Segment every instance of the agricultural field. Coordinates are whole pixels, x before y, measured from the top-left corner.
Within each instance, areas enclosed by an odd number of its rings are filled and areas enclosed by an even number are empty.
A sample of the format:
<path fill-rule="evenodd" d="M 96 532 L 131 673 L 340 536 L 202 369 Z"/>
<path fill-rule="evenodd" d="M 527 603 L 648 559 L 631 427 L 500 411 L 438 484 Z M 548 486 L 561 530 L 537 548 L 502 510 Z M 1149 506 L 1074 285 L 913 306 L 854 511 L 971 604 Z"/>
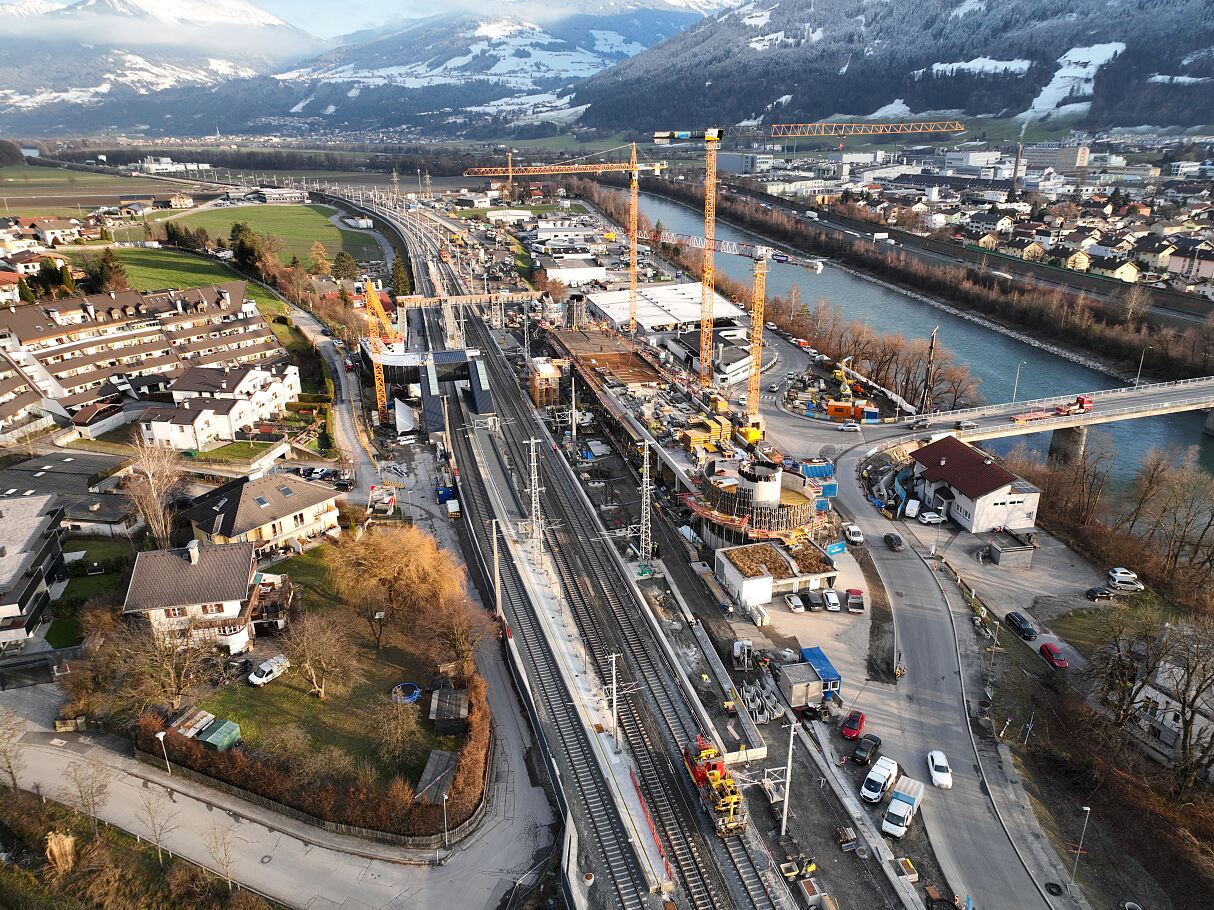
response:
<path fill-rule="evenodd" d="M 104 205 L 114 205 L 122 198 L 135 194 L 169 195 L 183 189 L 187 192 L 195 184 L 147 177 L 123 177 L 56 168 L 18 165 L 0 168 L 0 215 L 78 217 Z"/>
<path fill-rule="evenodd" d="M 275 205 L 253 205 L 210 209 L 174 219 L 178 224 L 192 228 L 204 227 L 212 237 L 226 236 L 235 222 L 246 222 L 255 232 L 279 237 L 284 242 L 279 258 L 286 265 L 294 255 L 307 264 L 310 247 L 317 240 L 323 243 L 330 260 L 343 249 L 357 260 L 382 259 L 383 253 L 376 239 L 370 233 L 339 229 L 329 220 L 338 210 L 322 205 L 279 206 Z M 128 228 L 142 236 L 142 227 Z"/>

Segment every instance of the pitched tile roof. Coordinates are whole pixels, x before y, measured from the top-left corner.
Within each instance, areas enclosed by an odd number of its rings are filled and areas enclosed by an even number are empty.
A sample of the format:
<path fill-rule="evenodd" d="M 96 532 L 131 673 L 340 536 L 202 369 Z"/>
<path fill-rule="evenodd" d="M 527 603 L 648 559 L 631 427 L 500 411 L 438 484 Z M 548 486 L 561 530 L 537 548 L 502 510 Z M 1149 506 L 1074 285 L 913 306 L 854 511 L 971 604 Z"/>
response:
<path fill-rule="evenodd" d="M 190 546 L 175 549 L 141 552 L 137 556 L 124 606 L 123 613 L 138 613 L 181 606 L 230 601 L 242 601 L 247 598 L 254 567 L 253 545 L 249 543 L 211 545 L 194 542 Z M 197 561 L 191 561 L 190 554 L 193 549 L 197 555 Z"/>
<path fill-rule="evenodd" d="M 911 457 L 926 469 L 920 474 L 929 482 L 943 481 L 970 499 L 974 500 L 1017 481 L 1017 476 L 996 463 L 987 455 L 950 435 L 916 450 Z"/>
<path fill-rule="evenodd" d="M 256 478 L 240 478 L 194 500 L 190 508 L 183 513 L 186 518 L 207 534 L 234 537 L 336 497 L 336 491 L 323 485 L 285 474 L 269 474 Z"/>
<path fill-rule="evenodd" d="M 233 391 L 246 376 L 258 367 L 254 365 L 235 365 L 227 369 L 216 367 L 189 367 L 176 378 L 170 387 L 170 391 L 210 393 L 215 394 L 226 391 Z"/>

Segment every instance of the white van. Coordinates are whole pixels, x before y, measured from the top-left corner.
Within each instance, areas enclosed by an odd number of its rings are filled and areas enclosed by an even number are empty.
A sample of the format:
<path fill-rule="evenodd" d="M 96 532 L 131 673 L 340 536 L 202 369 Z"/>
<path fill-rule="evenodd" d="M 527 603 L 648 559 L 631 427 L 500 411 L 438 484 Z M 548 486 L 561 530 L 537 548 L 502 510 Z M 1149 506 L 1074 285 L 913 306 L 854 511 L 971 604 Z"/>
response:
<path fill-rule="evenodd" d="M 917 517 L 921 508 L 921 504 L 919 500 L 913 499 L 908 499 L 905 505 L 904 512 L 904 517 L 908 519 L 913 519 Z"/>

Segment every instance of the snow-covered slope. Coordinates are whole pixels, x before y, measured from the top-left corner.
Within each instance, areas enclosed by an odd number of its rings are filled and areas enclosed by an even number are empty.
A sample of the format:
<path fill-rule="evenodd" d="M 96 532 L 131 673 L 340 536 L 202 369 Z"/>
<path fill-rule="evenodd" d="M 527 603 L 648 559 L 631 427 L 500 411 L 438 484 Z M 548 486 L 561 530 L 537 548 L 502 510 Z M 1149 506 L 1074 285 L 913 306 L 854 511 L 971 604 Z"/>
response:
<path fill-rule="evenodd" d="M 672 112 L 682 112 L 691 127 L 742 122 L 944 113 L 1081 121 L 1089 125 L 1193 125 L 1214 122 L 1214 95 L 1206 81 L 1214 77 L 1214 8 L 1207 0 L 859 0 L 753 0 L 709 18 L 666 43 L 624 61 L 570 89 L 570 105 L 585 109 L 578 123 L 601 128 L 670 128 Z M 792 99 L 773 113 L 767 106 L 786 95 Z"/>
<path fill-rule="evenodd" d="M 144 94 L 184 85 L 210 86 L 278 68 L 285 61 L 316 52 L 320 42 L 245 0 L 81 0 L 69 3 L 46 0 L 0 1 L 5 41 L 0 42 L 0 109 L 31 109 L 55 102 L 92 103 L 133 93 Z"/>

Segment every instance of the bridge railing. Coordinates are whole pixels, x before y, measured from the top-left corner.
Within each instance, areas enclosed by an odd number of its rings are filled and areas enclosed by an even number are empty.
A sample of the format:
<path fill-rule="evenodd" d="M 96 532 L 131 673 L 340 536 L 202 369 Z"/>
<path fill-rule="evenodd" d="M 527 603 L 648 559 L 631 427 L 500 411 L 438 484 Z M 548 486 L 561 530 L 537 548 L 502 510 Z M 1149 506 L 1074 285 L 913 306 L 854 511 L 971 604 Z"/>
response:
<path fill-rule="evenodd" d="M 1159 383 L 1141 384 L 1137 387 L 1129 386 L 1083 393 L 1053 396 L 1049 397 L 988 405 L 948 411 L 934 411 L 920 416 L 934 419 L 945 419 L 973 415 L 1003 413 L 1009 411 L 1025 411 L 1075 400 L 1077 394 L 1081 394 L 1094 398 L 1103 398 L 1194 386 L 1204 384 L 1214 386 L 1214 377 L 1200 377 Z"/>
<path fill-rule="evenodd" d="M 1058 415 L 1015 425 L 1017 429 L 1027 432 L 1045 431 L 1057 425 L 1079 425 L 1087 419 L 1094 419 L 1103 423 L 1105 418 L 1114 418 L 1125 414 L 1127 418 L 1137 415 L 1142 415 L 1144 411 L 1159 412 L 1171 409 L 1186 409 L 1190 410 L 1214 404 L 1214 389 L 1207 395 L 1186 397 L 1138 406 L 1127 406 L 1110 410 L 1088 411 L 1070 415 Z M 1002 429 L 998 427 L 983 426 L 971 431 L 962 431 L 963 435 L 978 436 L 990 431 Z"/>

